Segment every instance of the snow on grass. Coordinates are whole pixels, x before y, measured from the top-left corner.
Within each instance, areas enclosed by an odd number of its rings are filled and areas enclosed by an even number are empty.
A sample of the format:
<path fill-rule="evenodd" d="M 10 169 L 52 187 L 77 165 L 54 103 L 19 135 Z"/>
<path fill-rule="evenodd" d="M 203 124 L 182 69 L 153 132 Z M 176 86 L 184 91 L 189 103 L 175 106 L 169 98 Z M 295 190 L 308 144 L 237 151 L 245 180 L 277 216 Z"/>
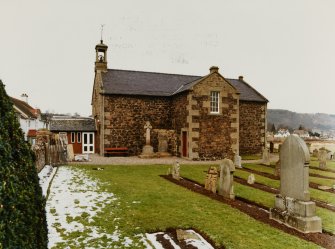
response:
<path fill-rule="evenodd" d="M 193 230 L 183 230 L 182 232 L 187 235 L 182 239 L 185 241 L 186 245 L 190 247 L 190 248 L 209 249 L 214 249 L 202 236 Z M 164 249 L 163 245 L 158 241 L 157 240 L 157 235 L 163 235 L 164 239 L 165 239 L 171 243 L 172 248 L 176 249 L 180 249 L 180 245 L 179 247 L 170 236 L 164 232 L 159 232 L 155 233 L 147 233 L 145 234 L 148 241 L 153 245 L 155 249 Z M 178 235 L 178 230 L 177 233 Z"/>
<path fill-rule="evenodd" d="M 45 196 L 47 195 L 47 191 L 51 180 L 56 172 L 55 168 L 49 165 L 46 165 L 40 172 L 38 175 L 39 177 L 39 183 L 42 189 L 43 196 Z"/>
<path fill-rule="evenodd" d="M 120 234 L 116 226 L 113 234 L 109 234 L 105 232 L 102 226 L 93 226 L 94 218 L 106 206 L 118 200 L 113 193 L 105 192 L 101 190 L 97 182 L 89 178 L 84 172 L 77 168 L 65 167 L 59 167 L 59 168 L 53 180 L 50 190 L 50 192 L 46 207 L 47 211 L 47 217 L 49 233 L 49 248 L 76 248 L 77 245 L 81 248 L 97 248 L 97 243 L 100 248 L 110 248 L 112 242 L 119 241 Z M 123 238 L 123 246 L 129 246 L 132 241 L 127 238 Z M 90 247 L 91 242 L 94 246 Z"/>

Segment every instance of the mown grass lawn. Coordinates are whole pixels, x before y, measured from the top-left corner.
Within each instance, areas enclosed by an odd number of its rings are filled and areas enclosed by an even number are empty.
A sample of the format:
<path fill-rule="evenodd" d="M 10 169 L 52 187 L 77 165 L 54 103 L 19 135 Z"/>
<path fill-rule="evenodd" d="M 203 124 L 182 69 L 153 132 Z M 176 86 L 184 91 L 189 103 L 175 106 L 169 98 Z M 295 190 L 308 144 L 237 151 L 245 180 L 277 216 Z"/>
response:
<path fill-rule="evenodd" d="M 269 193 L 258 189 L 253 188 L 234 182 L 234 186 L 235 194 L 236 195 L 263 205 L 269 208 L 274 206 L 274 194 Z M 182 168 L 182 176 L 194 180 L 204 185 L 205 178 L 205 174 L 203 172 L 209 167 L 205 165 L 200 166 L 196 166 L 184 165 Z M 316 214 L 322 218 L 323 227 L 325 230 L 335 234 L 335 212 L 322 208 L 318 207 L 316 209 Z M 310 188 L 310 192 L 312 197 L 335 205 L 335 196 L 334 194 Z M 256 182 L 275 188 L 279 188 L 280 181 L 271 179 L 262 176 L 256 175 Z M 251 173 L 240 170 L 237 170 L 234 174 L 246 180 L 249 174 Z"/>
<path fill-rule="evenodd" d="M 162 231 L 168 228 L 195 228 L 205 233 L 219 246 L 223 245 L 229 248 L 319 248 L 318 246 L 282 232 L 258 221 L 226 205 L 178 186 L 158 176 L 166 173 L 169 166 L 165 165 L 147 166 L 103 166 L 103 171 L 92 170 L 93 166 L 70 166 L 79 168 L 94 179 L 98 179 L 105 191 L 113 193 L 118 201 L 104 208 L 94 219 L 94 225 L 103 226 L 105 231 L 112 234 L 115 230 L 115 225 L 123 237 L 128 237 L 133 240 L 138 240 L 138 235 L 149 232 Z M 181 168 L 182 175 L 196 180 L 205 177 L 204 171 L 208 166 L 183 166 Z M 236 187 L 235 193 L 244 192 L 244 195 L 254 195 L 254 189 L 243 186 L 243 188 Z M 119 248 L 123 248 L 121 244 Z"/>

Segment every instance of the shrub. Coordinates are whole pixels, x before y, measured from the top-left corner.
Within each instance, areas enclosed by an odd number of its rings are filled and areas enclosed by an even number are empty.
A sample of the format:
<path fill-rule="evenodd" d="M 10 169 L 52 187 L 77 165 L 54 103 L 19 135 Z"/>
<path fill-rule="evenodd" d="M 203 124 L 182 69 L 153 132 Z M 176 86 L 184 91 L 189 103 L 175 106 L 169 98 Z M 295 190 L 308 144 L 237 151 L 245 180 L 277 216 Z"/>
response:
<path fill-rule="evenodd" d="M 47 248 L 47 227 L 45 209 L 45 199 L 42 195 L 42 191 L 39 185 L 39 181 L 34 161 L 34 156 L 29 146 L 24 140 L 23 133 L 21 129 L 11 101 L 6 92 L 2 82 L 0 79 L 0 248 L 12 249 L 13 248 L 23 248 L 27 249 L 32 248 L 36 249 Z"/>

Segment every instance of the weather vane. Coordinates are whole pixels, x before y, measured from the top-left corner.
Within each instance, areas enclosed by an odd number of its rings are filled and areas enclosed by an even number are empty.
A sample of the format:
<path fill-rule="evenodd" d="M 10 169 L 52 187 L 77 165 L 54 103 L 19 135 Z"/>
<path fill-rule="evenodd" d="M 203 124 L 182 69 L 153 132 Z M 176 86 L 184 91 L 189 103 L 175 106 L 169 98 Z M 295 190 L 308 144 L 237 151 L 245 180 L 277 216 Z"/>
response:
<path fill-rule="evenodd" d="M 105 25 L 106 24 L 102 24 L 101 27 L 101 41 L 103 41 L 103 29 Z"/>

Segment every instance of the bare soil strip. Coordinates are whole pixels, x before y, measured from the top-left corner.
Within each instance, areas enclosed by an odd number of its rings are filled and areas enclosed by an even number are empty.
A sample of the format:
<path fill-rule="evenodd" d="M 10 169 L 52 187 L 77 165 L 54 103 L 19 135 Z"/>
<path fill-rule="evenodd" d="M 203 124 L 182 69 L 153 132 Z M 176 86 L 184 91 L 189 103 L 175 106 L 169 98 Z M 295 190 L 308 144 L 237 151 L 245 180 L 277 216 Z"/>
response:
<path fill-rule="evenodd" d="M 190 180 L 182 179 L 180 181 L 173 179 L 171 176 L 163 175 L 160 176 L 176 184 L 186 188 L 192 191 L 209 197 L 215 200 L 222 202 L 231 206 L 232 207 L 237 209 L 255 219 L 259 221 L 270 225 L 287 233 L 298 237 L 307 241 L 309 241 L 328 249 L 335 249 L 335 237 L 327 233 L 315 233 L 305 234 L 298 231 L 292 228 L 290 228 L 273 220 L 269 219 L 269 210 L 265 207 L 261 207 L 255 203 L 248 201 L 248 204 L 241 199 L 230 200 L 206 190 L 200 184 Z"/>

